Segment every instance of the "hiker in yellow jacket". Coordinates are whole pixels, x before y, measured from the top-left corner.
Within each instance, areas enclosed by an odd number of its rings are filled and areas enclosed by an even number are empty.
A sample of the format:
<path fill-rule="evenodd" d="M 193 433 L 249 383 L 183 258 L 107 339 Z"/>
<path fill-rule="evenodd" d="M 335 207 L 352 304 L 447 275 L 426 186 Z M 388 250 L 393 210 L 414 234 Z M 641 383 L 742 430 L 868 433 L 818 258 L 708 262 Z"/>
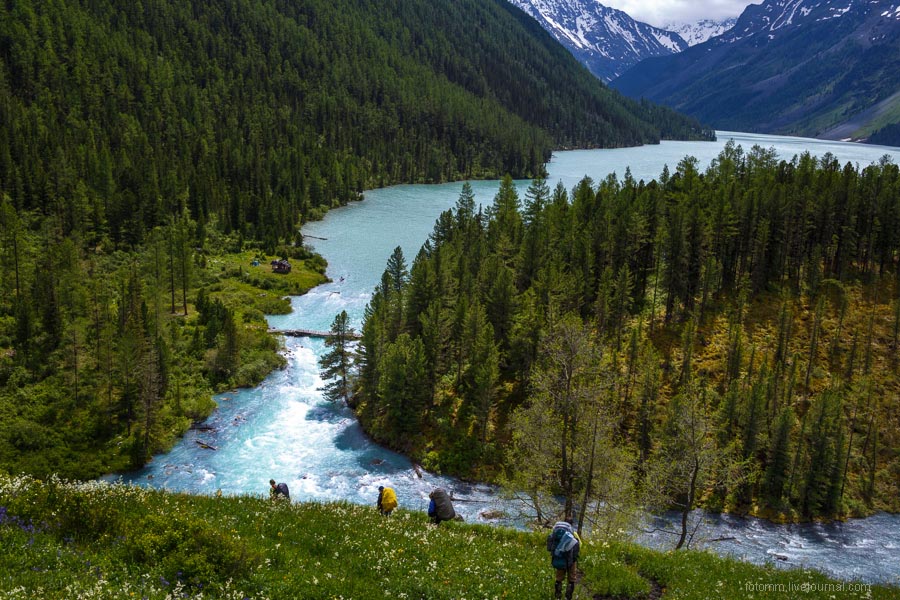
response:
<path fill-rule="evenodd" d="M 389 516 L 394 509 L 398 506 L 398 503 L 395 491 L 391 487 L 379 486 L 379 494 L 377 502 L 377 507 L 380 513 L 385 516 Z"/>

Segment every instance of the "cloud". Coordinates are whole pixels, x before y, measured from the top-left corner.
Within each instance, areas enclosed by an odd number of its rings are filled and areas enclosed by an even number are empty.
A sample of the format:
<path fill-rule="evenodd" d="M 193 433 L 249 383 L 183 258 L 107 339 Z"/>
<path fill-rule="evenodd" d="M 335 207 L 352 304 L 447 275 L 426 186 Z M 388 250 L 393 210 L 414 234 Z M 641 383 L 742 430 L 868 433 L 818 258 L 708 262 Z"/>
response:
<path fill-rule="evenodd" d="M 636 20 L 659 26 L 669 23 L 690 23 L 705 19 L 719 20 L 740 15 L 746 6 L 751 3 L 745 0 L 600 0 L 604 5 L 624 11 Z"/>

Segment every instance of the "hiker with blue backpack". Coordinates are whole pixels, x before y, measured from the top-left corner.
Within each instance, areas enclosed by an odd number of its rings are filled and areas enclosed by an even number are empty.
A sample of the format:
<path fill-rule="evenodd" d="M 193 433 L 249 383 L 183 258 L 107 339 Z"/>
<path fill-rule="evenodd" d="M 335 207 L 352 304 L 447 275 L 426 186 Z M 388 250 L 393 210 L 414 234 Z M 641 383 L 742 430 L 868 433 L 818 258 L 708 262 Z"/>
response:
<path fill-rule="evenodd" d="M 427 514 L 433 524 L 438 525 L 443 521 L 458 520 L 462 520 L 453 507 L 451 498 L 445 490 L 441 488 L 437 488 L 429 494 L 430 501 Z"/>
<path fill-rule="evenodd" d="M 290 500 L 290 493 L 287 484 L 283 482 L 276 484 L 275 479 L 270 479 L 270 498 L 274 500 L 279 499 Z"/>
<path fill-rule="evenodd" d="M 547 538 L 547 549 L 551 554 L 551 565 L 556 569 L 554 593 L 554 599 L 561 600 L 563 578 L 567 580 L 566 599 L 571 600 L 574 592 L 575 583 L 577 579 L 577 569 L 576 565 L 580 551 L 580 539 L 575 529 L 571 518 L 556 523 Z"/>

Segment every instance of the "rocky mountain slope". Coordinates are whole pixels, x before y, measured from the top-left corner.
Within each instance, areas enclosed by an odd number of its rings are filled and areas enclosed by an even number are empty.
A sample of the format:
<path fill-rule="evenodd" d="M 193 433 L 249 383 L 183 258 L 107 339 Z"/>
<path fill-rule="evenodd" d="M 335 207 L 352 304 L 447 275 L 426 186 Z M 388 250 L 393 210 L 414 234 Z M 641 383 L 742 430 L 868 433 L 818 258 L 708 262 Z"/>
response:
<path fill-rule="evenodd" d="M 509 0 L 515 5 L 534 18 L 594 74 L 605 82 L 611 81 L 645 58 L 668 55 L 683 51 L 689 46 L 679 35 L 635 20 L 622 11 L 607 7 L 593 0 Z"/>
<path fill-rule="evenodd" d="M 647 59 L 616 80 L 613 85 L 628 96 L 658 101 L 724 129 L 806 135 L 840 139 L 863 139 L 900 120 L 900 9 L 898 2 L 850 0 L 770 0 L 761 5 L 749 5 L 733 28 L 725 33 L 676 55 Z"/>

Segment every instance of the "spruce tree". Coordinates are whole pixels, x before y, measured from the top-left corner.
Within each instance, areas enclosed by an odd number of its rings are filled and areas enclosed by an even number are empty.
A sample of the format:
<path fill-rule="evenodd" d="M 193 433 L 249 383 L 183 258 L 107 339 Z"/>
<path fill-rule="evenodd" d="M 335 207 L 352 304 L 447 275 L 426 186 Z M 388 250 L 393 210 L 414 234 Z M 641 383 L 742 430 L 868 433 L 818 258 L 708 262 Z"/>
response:
<path fill-rule="evenodd" d="M 776 506 L 780 503 L 783 495 L 790 461 L 790 454 L 789 450 L 792 421 L 792 410 L 786 406 L 779 414 L 770 445 L 767 464 L 764 479 L 764 487 L 767 500 L 771 505 Z"/>
<path fill-rule="evenodd" d="M 236 375 L 240 364 L 240 343 L 239 334 L 233 310 L 224 309 L 221 333 L 220 337 L 217 341 L 217 349 L 215 363 L 215 369 L 220 381 L 227 381 Z"/>
<path fill-rule="evenodd" d="M 423 345 L 420 339 L 412 339 L 406 333 L 399 335 L 395 342 L 386 346 L 381 364 L 381 376 L 379 382 L 379 396 L 385 409 L 387 420 L 382 431 L 390 442 L 406 447 L 410 447 L 414 436 L 419 433 L 424 417 L 424 411 L 429 399 L 429 391 L 426 379 L 425 354 Z"/>
<path fill-rule="evenodd" d="M 321 389 L 325 398 L 332 402 L 342 401 L 349 404 L 352 396 L 351 381 L 352 353 L 350 346 L 354 333 L 349 324 L 349 319 L 347 311 L 343 311 L 333 319 L 330 331 L 330 337 L 326 338 L 325 344 L 329 349 L 319 358 L 319 365 L 321 369 L 321 378 L 329 382 Z"/>
<path fill-rule="evenodd" d="M 472 313 L 466 327 L 470 328 L 473 341 L 472 358 L 463 378 L 463 396 L 473 415 L 478 436 L 483 445 L 487 442 L 491 410 L 494 403 L 499 376 L 499 352 L 494 340 L 494 328 L 485 318 L 483 309 Z"/>

